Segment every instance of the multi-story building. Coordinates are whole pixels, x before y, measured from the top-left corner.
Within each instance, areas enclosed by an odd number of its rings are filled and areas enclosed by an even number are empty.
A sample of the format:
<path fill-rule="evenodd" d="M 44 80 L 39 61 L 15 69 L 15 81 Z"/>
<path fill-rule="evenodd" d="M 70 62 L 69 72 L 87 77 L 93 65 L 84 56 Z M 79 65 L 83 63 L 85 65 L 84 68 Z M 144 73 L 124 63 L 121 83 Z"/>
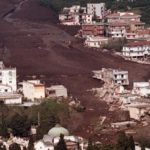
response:
<path fill-rule="evenodd" d="M 137 42 L 132 42 L 127 44 L 123 47 L 122 52 L 123 56 L 133 59 L 131 58 L 143 58 L 150 55 L 150 41 L 139 41 Z"/>
<path fill-rule="evenodd" d="M 61 23 L 61 24 L 66 25 L 80 25 L 84 22 L 91 22 L 92 20 L 92 15 L 89 14 L 88 16 L 86 13 L 86 8 L 84 7 L 82 7 L 78 5 L 72 5 L 74 6 L 67 8 L 69 7 L 65 7 L 59 15 L 59 19 Z"/>
<path fill-rule="evenodd" d="M 126 36 L 126 30 L 128 29 L 128 25 L 126 23 L 118 22 L 110 22 L 112 23 L 107 23 L 106 26 L 106 35 L 113 38 L 122 38 Z"/>
<path fill-rule="evenodd" d="M 128 75 L 128 71 L 117 70 L 113 70 L 112 72 L 113 78 L 112 76 L 114 84 L 116 84 L 119 85 L 117 84 L 124 85 L 129 85 Z"/>
<path fill-rule="evenodd" d="M 105 3 L 88 3 L 87 6 L 87 14 L 92 14 L 92 15 L 97 17 L 97 19 L 103 19 L 106 13 L 106 10 Z"/>
<path fill-rule="evenodd" d="M 80 18 L 81 18 L 81 24 L 87 24 L 85 23 L 90 24 L 93 22 L 93 15 L 91 14 L 83 13 Z"/>
<path fill-rule="evenodd" d="M 126 33 L 126 39 L 130 40 L 134 40 L 138 39 L 143 40 L 149 40 L 150 38 L 150 28 L 146 28 L 148 29 L 137 30 L 132 32 L 130 31 Z"/>
<path fill-rule="evenodd" d="M 107 68 L 109 69 L 103 68 L 102 69 L 102 70 L 93 71 L 94 75 L 93 78 L 99 79 L 104 81 L 106 83 L 116 85 L 129 85 L 128 72 L 128 71 L 119 70 L 115 69 Z"/>
<path fill-rule="evenodd" d="M 4 86 L 2 87 L 9 87 L 9 90 L 11 87 L 11 91 L 15 92 L 17 89 L 17 84 L 16 77 L 17 79 L 16 74 L 16 68 L 6 68 L 3 63 L 4 62 L 0 62 L 0 84 Z M 5 88 L 5 92 L 7 92 L 8 88 Z M 1 90 L 3 91 L 3 89 L 0 89 Z"/>
<path fill-rule="evenodd" d="M 82 37 L 93 36 L 104 36 L 104 23 L 86 23 L 82 24 Z"/>
<path fill-rule="evenodd" d="M 85 46 L 96 48 L 99 48 L 103 46 L 108 43 L 108 38 L 107 37 L 93 36 L 88 36 L 85 41 Z"/>
<path fill-rule="evenodd" d="M 141 15 L 134 14 L 133 12 L 119 12 L 111 14 L 106 17 L 107 19 L 107 21 L 108 23 L 113 22 L 122 22 L 126 23 L 129 22 L 134 22 L 132 21 L 136 22 L 140 22 Z"/>
<path fill-rule="evenodd" d="M 133 36 L 133 38 L 136 31 L 137 33 L 137 30 L 143 30 L 144 28 L 145 23 L 141 22 L 140 20 L 141 16 L 139 15 L 137 15 L 131 12 L 119 12 L 111 14 L 106 17 L 107 18 L 106 31 L 107 36 L 110 36 L 116 38 L 121 38 L 126 37 L 124 38 L 128 37 L 129 38 Z"/>

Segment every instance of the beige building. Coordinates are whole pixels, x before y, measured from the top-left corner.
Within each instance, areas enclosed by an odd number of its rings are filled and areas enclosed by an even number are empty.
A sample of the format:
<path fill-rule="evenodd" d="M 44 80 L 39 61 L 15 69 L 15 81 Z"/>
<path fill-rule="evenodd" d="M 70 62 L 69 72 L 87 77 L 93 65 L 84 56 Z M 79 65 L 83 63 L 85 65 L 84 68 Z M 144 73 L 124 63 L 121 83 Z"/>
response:
<path fill-rule="evenodd" d="M 48 97 L 62 97 L 67 98 L 68 96 L 67 92 L 67 88 L 62 85 L 54 85 L 48 88 L 46 88 L 46 93 Z"/>
<path fill-rule="evenodd" d="M 27 80 L 29 81 L 24 81 L 23 84 L 23 93 L 24 97 L 30 100 L 34 101 L 36 99 L 40 99 L 45 98 L 45 85 L 40 82 L 40 80 Z"/>

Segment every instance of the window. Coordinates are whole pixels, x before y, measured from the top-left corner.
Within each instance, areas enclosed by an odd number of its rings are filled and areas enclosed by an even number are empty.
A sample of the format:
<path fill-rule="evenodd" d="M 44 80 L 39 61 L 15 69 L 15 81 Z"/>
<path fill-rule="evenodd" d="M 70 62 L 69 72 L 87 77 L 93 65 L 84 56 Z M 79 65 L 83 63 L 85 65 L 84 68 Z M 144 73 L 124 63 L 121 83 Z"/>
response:
<path fill-rule="evenodd" d="M 12 76 L 12 71 L 9 71 L 9 75 Z"/>

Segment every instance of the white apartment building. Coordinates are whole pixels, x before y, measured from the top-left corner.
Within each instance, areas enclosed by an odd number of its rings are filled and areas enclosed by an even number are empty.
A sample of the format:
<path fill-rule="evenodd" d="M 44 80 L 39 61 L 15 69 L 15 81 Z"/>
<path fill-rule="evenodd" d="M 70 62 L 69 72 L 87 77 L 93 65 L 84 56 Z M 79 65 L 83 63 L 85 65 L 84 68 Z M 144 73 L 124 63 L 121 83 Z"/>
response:
<path fill-rule="evenodd" d="M 14 93 L 17 89 L 17 84 L 16 77 L 17 79 L 16 72 L 16 68 L 6 68 L 1 60 L 0 65 L 0 84 L 4 86 L 3 87 L 7 88 L 5 89 L 0 89 L 0 92 L 3 92 L 3 90 L 7 90 L 8 86 L 9 88 L 10 91 L 10 87 Z"/>
<path fill-rule="evenodd" d="M 45 98 L 45 88 L 44 84 L 41 83 L 40 80 L 27 80 L 29 81 L 24 81 L 23 84 L 23 93 L 24 97 L 30 100 L 34 101 L 36 99 L 40 99 Z"/>
<path fill-rule="evenodd" d="M 85 46 L 89 47 L 98 48 L 99 48 L 108 43 L 108 38 L 104 37 L 96 36 L 87 36 L 87 37 L 85 41 Z"/>
<path fill-rule="evenodd" d="M 124 23 L 116 22 L 112 22 L 114 23 L 109 23 L 107 24 L 106 33 L 107 35 L 113 38 L 124 38 L 126 35 L 126 25 Z"/>
<path fill-rule="evenodd" d="M 116 84 L 119 85 L 117 84 L 122 85 L 129 85 L 128 72 L 128 71 L 114 70 L 113 69 L 112 74 L 113 78 L 112 76 L 114 84 Z"/>
<path fill-rule="evenodd" d="M 123 56 L 130 58 L 143 58 L 150 55 L 150 41 L 141 41 L 137 42 L 132 42 L 128 44 L 123 47 L 122 52 Z"/>
<path fill-rule="evenodd" d="M 105 3 L 88 3 L 87 6 L 87 14 L 92 14 L 94 16 L 95 14 L 98 19 L 103 19 L 106 13 Z"/>

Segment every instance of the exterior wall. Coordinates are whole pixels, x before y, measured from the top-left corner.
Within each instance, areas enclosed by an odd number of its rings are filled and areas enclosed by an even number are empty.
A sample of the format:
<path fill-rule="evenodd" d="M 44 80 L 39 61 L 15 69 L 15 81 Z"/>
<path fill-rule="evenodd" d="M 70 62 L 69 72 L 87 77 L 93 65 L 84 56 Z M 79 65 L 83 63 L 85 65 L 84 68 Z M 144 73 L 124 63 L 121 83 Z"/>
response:
<path fill-rule="evenodd" d="M 107 16 L 107 22 L 111 23 L 109 22 L 113 23 L 111 22 L 132 22 L 132 21 L 136 22 L 140 22 L 140 20 L 141 16 L 139 15 L 135 15 L 134 13 L 130 13 L 122 12 L 123 13 L 118 12 L 117 14 L 112 14 Z"/>
<path fill-rule="evenodd" d="M 17 104 L 21 104 L 22 102 L 22 97 L 21 96 L 17 98 L 13 98 L 13 97 L 9 99 L 5 99 L 4 102 L 4 104 L 9 105 L 13 104 L 11 105 Z"/>
<path fill-rule="evenodd" d="M 43 98 L 45 98 L 45 87 L 43 85 L 37 86 L 35 84 L 34 91 L 34 98 L 38 99 Z"/>
<path fill-rule="evenodd" d="M 89 47 L 91 47 L 100 48 L 100 44 L 101 46 L 100 42 L 96 41 L 85 41 L 85 45 Z"/>
<path fill-rule="evenodd" d="M 142 88 L 139 90 L 139 94 L 142 96 L 148 97 L 149 95 L 150 97 L 150 87 L 148 88 Z"/>
<path fill-rule="evenodd" d="M 106 30 L 107 37 L 108 36 L 115 38 L 122 38 L 126 36 L 126 32 L 127 28 L 125 25 L 120 25 L 122 26 L 115 24 L 117 25 L 114 25 L 108 24 Z"/>
<path fill-rule="evenodd" d="M 89 14 L 86 14 L 85 17 L 85 21 L 83 22 L 88 23 L 92 23 L 92 18 L 93 16 Z"/>
<path fill-rule="evenodd" d="M 130 29 L 131 31 L 142 30 L 144 29 L 144 24 L 143 23 L 139 24 L 132 24 L 131 22 L 130 27 Z"/>
<path fill-rule="evenodd" d="M 68 97 L 67 90 L 64 86 L 53 86 L 49 88 L 47 88 L 47 95 L 50 97 L 62 97 L 67 98 Z"/>
<path fill-rule="evenodd" d="M 59 20 L 61 21 L 65 21 L 63 20 L 67 19 L 67 15 L 65 14 L 60 14 L 59 16 Z"/>
<path fill-rule="evenodd" d="M 130 116 L 130 118 L 137 120 L 140 120 L 140 117 L 144 115 L 144 111 L 145 110 L 134 107 L 128 107 L 129 112 Z"/>
<path fill-rule="evenodd" d="M 110 30 L 108 34 L 112 37 L 115 38 L 121 38 L 125 37 L 126 30 L 123 28 L 124 29 L 119 28 L 115 28 L 111 30 L 111 32 Z"/>
<path fill-rule="evenodd" d="M 122 50 L 122 52 L 123 56 L 128 57 L 143 57 L 147 55 L 150 55 L 150 45 L 148 46 L 144 45 L 146 46 L 136 46 L 132 47 L 124 46 Z"/>
<path fill-rule="evenodd" d="M 54 146 L 52 145 L 46 145 L 41 141 L 37 141 L 39 142 L 34 143 L 34 149 L 37 150 L 54 150 Z"/>
<path fill-rule="evenodd" d="M 87 13 L 90 14 L 94 15 L 95 14 L 99 19 L 103 19 L 103 18 L 105 15 L 105 3 L 98 3 L 96 4 L 92 3 L 88 3 L 87 6 Z"/>
<path fill-rule="evenodd" d="M 11 86 L 14 93 L 17 89 L 17 85 L 16 76 L 16 69 L 0 69 L 0 84 Z"/>
<path fill-rule="evenodd" d="M 93 14 L 92 16 L 92 14 L 88 14 L 84 13 L 80 15 L 81 21 L 79 21 L 83 24 L 84 23 L 92 23 Z"/>
<path fill-rule="evenodd" d="M 23 93 L 24 97 L 29 99 L 34 100 L 34 88 L 33 84 L 27 82 L 23 82 Z"/>
<path fill-rule="evenodd" d="M 108 43 L 108 38 L 96 37 L 87 37 L 85 41 L 85 45 L 89 47 L 92 47 L 99 48 L 103 45 Z"/>
<path fill-rule="evenodd" d="M 93 36 L 97 36 L 104 35 L 104 24 L 96 24 L 92 23 L 94 24 L 83 24 L 82 27 L 82 36 L 84 37 L 89 35 L 90 36 L 95 35 Z"/>
<path fill-rule="evenodd" d="M 68 8 L 64 8 L 61 14 L 59 14 L 59 19 L 61 23 L 61 24 L 70 26 L 75 25 L 79 25 L 84 22 L 91 22 L 92 20 L 92 16 L 90 15 L 86 15 L 86 8 L 84 7 L 80 7 L 79 5 L 75 5 L 73 6 Z M 80 12 L 81 11 L 83 12 Z"/>
<path fill-rule="evenodd" d="M 12 89 L 12 87 L 11 86 L 1 85 L 0 86 L 0 93 L 9 93 L 13 92 Z"/>
<path fill-rule="evenodd" d="M 128 72 L 126 71 L 115 71 L 114 69 L 113 74 L 113 78 L 112 76 L 114 83 L 114 84 L 127 85 L 129 84 L 128 76 Z"/>
<path fill-rule="evenodd" d="M 32 82 L 23 82 L 23 91 L 24 97 L 25 97 L 33 101 L 35 100 L 33 99 L 38 99 L 46 97 L 45 96 L 45 89 L 44 85 L 31 83 Z"/>
<path fill-rule="evenodd" d="M 75 25 L 80 25 L 80 16 L 81 15 L 73 14 L 69 16 L 65 19 L 61 21 L 61 24 L 70 26 Z"/>

